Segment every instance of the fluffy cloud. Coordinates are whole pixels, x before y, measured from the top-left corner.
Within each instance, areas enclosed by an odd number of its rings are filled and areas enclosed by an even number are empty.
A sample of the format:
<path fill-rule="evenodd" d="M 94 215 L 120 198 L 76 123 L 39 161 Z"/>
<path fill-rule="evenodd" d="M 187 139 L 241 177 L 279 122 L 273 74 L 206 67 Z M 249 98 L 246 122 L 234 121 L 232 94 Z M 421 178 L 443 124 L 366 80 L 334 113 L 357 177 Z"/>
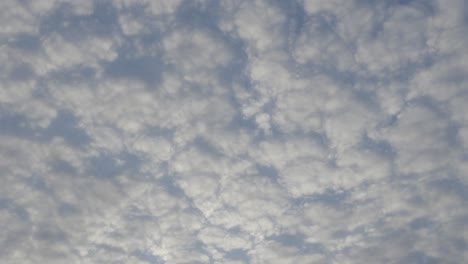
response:
<path fill-rule="evenodd" d="M 3 1 L 0 5 L 0 61 L 0 226 L 0 255 L 4 263 L 426 263 L 461 263 L 467 258 L 468 178 L 467 60 L 468 50 L 466 4 L 461 1 L 334 1 L 316 0 L 294 1 L 131 1 Z"/>

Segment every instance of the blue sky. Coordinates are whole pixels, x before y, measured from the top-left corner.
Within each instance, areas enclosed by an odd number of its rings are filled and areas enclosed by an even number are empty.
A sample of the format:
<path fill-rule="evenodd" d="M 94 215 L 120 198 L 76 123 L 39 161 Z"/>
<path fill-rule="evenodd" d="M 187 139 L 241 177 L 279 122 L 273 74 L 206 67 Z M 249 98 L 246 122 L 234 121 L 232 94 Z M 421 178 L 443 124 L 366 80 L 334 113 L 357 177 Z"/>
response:
<path fill-rule="evenodd" d="M 204 1 L 96 0 L 2 0 L 0 6 L 0 258 L 2 263 L 416 263 L 465 263 L 468 259 L 468 36 L 468 6 L 464 0 L 367 1 L 363 0 L 248 0 Z"/>

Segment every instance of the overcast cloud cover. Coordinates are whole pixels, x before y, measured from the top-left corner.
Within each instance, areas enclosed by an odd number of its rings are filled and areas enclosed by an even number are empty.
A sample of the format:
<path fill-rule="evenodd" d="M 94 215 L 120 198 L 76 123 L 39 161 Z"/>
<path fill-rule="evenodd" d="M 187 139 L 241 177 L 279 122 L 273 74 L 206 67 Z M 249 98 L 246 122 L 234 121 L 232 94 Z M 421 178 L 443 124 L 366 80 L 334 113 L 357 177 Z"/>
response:
<path fill-rule="evenodd" d="M 463 0 L 228 0 L 224 1 L 132 0 L 1 0 L 0 11 L 0 263 L 454 263 L 468 262 L 468 4 Z"/>

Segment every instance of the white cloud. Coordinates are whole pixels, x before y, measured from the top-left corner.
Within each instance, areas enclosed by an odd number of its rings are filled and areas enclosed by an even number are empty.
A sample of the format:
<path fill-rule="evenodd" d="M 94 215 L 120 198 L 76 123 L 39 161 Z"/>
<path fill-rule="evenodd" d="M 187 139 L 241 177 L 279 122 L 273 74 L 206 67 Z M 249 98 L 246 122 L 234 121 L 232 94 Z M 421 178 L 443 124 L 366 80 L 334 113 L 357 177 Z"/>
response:
<path fill-rule="evenodd" d="M 109 3 L 57 1 L 5 1 L 0 4 L 0 40 L 0 180 L 0 256 L 5 263 L 202 263 L 462 263 L 466 256 L 468 236 L 466 202 L 468 191 L 467 171 L 468 121 L 466 116 L 467 82 L 466 8 L 463 1 L 345 1 L 222 1 L 217 4 L 207 1 L 141 1 L 121 0 Z"/>

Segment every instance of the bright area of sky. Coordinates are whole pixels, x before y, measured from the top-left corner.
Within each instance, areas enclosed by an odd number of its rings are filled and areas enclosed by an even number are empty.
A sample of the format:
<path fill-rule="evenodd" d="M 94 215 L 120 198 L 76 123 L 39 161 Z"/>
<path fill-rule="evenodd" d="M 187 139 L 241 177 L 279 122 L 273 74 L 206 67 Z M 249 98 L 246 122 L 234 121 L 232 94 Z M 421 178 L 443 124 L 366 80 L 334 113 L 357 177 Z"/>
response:
<path fill-rule="evenodd" d="M 466 263 L 468 259 L 468 6 L 465 0 L 381 0 L 224 0 L 157 1 L 149 0 L 1 0 L 0 9 L 0 263 L 402 263 Z"/>

